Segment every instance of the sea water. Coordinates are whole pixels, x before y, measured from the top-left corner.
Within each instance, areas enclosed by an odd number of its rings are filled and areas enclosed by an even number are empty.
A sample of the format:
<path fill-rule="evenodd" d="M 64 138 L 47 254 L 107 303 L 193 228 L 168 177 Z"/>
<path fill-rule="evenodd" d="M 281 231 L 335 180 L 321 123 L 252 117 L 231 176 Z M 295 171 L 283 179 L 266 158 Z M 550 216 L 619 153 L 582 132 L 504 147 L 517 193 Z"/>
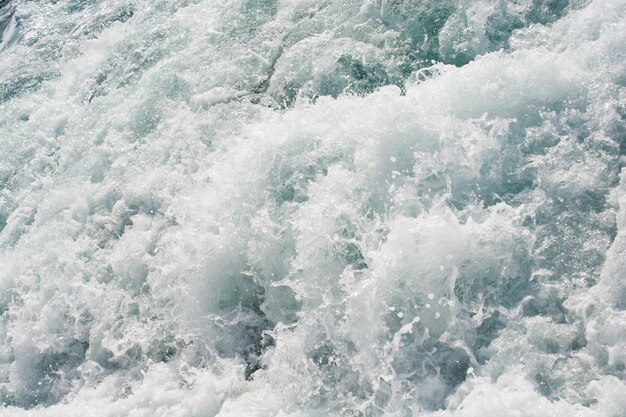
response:
<path fill-rule="evenodd" d="M 0 416 L 188 417 L 451 416 L 467 417 L 626 416 L 626 163 L 626 0 L 1 0 L 0 15 Z"/>

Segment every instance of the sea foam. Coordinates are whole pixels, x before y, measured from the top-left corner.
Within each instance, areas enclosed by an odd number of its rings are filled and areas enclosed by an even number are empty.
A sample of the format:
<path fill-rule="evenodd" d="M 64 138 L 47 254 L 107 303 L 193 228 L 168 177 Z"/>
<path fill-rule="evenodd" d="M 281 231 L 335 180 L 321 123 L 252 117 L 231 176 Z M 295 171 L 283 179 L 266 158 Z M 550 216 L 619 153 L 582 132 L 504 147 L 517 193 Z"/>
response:
<path fill-rule="evenodd" d="M 17 0 L 0 5 L 0 263 L 0 416 L 336 416 L 623 416 L 626 409 L 626 264 L 626 178 L 623 171 L 626 142 L 626 1 L 537 1 L 224 1 L 40 2 Z"/>

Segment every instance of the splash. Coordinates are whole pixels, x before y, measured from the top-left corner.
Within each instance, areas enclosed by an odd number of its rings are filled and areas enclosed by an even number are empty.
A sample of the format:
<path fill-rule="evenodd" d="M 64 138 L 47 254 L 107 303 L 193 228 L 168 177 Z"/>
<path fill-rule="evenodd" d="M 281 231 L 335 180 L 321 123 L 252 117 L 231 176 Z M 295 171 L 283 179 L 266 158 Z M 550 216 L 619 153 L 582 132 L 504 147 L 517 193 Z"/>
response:
<path fill-rule="evenodd" d="M 626 411 L 626 173 L 626 2 L 622 0 L 568 1 L 232 0 L 41 1 L 0 1 L 0 377 L 0 415 L 15 416 L 499 416 L 623 416 Z"/>

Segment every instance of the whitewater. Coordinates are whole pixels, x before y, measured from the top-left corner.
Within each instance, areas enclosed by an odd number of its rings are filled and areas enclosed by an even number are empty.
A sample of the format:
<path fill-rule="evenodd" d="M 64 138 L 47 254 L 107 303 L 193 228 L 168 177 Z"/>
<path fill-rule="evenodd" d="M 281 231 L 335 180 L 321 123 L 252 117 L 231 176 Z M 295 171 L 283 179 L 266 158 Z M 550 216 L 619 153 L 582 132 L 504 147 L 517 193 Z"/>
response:
<path fill-rule="evenodd" d="M 0 0 L 0 416 L 7 417 L 383 417 L 626 417 L 626 0 Z"/>

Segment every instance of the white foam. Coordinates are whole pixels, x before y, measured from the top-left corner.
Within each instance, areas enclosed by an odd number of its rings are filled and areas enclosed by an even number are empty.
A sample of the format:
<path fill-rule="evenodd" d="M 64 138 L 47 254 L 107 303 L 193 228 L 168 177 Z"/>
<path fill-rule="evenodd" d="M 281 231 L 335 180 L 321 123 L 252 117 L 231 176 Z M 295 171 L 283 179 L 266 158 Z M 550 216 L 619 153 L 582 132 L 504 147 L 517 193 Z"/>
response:
<path fill-rule="evenodd" d="M 320 415 L 545 416 L 619 416 L 623 414 L 626 318 L 624 314 L 625 181 L 617 142 L 623 125 L 626 4 L 623 0 L 598 0 L 548 25 L 536 24 L 513 33 L 510 50 L 492 52 L 486 32 L 497 3 L 482 1 L 454 14 L 442 36 L 442 56 L 465 51 L 482 55 L 462 67 L 437 63 L 404 86 L 350 87 L 337 63 L 341 58 L 352 71 L 395 71 L 397 62 L 380 63 L 404 48 L 395 43 L 416 11 L 397 2 L 327 3 L 312 1 L 268 3 L 233 1 L 135 2 L 127 16 L 116 2 L 72 10 L 72 2 L 16 2 L 22 40 L 2 49 L 0 82 L 15 89 L 0 105 L 1 216 L 6 224 L 0 233 L 0 398 L 7 403 L 0 416 L 311 416 Z M 510 13 L 524 17 L 534 7 L 527 0 Z"/>

